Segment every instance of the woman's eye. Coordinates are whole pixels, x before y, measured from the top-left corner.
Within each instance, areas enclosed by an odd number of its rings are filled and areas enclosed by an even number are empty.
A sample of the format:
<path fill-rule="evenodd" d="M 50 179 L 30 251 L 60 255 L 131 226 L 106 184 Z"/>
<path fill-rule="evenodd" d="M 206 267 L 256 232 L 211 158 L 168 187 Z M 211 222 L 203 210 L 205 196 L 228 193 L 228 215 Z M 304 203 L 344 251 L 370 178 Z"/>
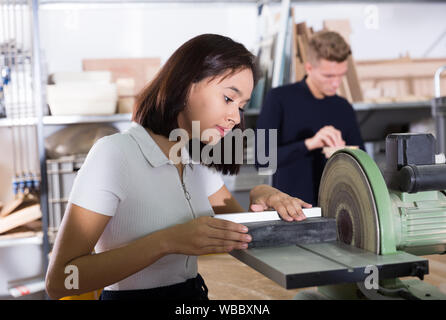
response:
<path fill-rule="evenodd" d="M 224 96 L 225 102 L 228 103 L 233 102 L 233 100 L 226 96 Z"/>

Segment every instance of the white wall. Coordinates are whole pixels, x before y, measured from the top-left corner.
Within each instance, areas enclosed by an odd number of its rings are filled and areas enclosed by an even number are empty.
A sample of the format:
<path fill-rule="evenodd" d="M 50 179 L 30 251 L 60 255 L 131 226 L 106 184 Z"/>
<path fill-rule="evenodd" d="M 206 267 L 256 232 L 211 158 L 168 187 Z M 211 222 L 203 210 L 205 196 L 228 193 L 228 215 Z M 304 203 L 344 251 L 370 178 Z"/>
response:
<path fill-rule="evenodd" d="M 255 4 L 219 3 L 184 4 L 166 3 L 152 3 L 148 4 L 115 4 L 111 5 L 71 4 L 45 5 L 41 6 L 41 36 L 42 44 L 48 63 L 48 71 L 81 71 L 81 59 L 86 58 L 131 57 L 145 57 L 160 56 L 163 62 L 184 42 L 196 35 L 204 33 L 217 33 L 226 35 L 242 43 L 249 49 L 253 49 L 256 41 L 257 23 L 257 9 Z M 296 21 L 305 21 L 316 30 L 322 28 L 323 19 L 350 19 L 353 31 L 351 39 L 354 55 L 357 60 L 395 58 L 408 52 L 414 58 L 421 57 L 446 29 L 446 3 L 408 3 L 378 4 L 371 8 L 369 4 L 350 4 L 310 3 L 294 4 Z M 446 57 L 446 36 L 442 41 L 429 57 Z M 273 5 L 270 10 L 274 13 L 279 11 L 279 5 Z"/>
<path fill-rule="evenodd" d="M 256 7 L 250 4 L 171 4 L 128 4 L 95 6 L 91 5 L 51 5 L 42 6 L 41 15 L 41 33 L 42 43 L 48 62 L 48 71 L 80 71 L 82 58 L 135 57 L 161 57 L 162 63 L 183 43 L 194 36 L 204 33 L 216 33 L 228 36 L 250 48 L 252 47 L 255 40 Z"/>
<path fill-rule="evenodd" d="M 47 60 L 49 73 L 57 71 L 80 71 L 82 58 L 141 57 L 160 56 L 163 62 L 171 55 L 176 48 L 193 36 L 204 33 L 217 33 L 226 35 L 242 43 L 249 49 L 255 48 L 257 29 L 257 10 L 255 4 L 218 3 L 214 4 L 174 4 L 152 3 L 154 4 L 76 5 L 42 5 L 40 13 L 42 47 Z M 293 4 L 297 21 L 305 21 L 317 30 L 321 28 L 323 19 L 350 19 L 353 31 L 351 39 L 355 59 L 376 59 L 395 58 L 408 51 L 413 58 L 420 57 L 441 34 L 446 31 L 446 3 L 392 4 L 378 4 L 378 29 L 367 29 L 365 23 L 371 17 L 365 13 L 367 4 L 327 4 L 311 3 Z M 7 156 L 0 158 L 0 202 L 11 198 L 10 185 L 12 175 L 10 131 L 2 127 L 0 131 L 0 147 Z M 446 57 L 446 36 L 429 57 Z M 272 13 L 279 12 L 279 5 L 274 5 L 271 9 Z M 0 22 L 0 35 L 4 32 Z"/>
<path fill-rule="evenodd" d="M 422 58 L 424 54 L 438 39 L 446 30 L 446 3 L 408 3 L 378 4 L 374 5 L 366 4 L 322 4 L 318 5 L 306 3 L 308 4 L 294 5 L 296 22 L 305 21 L 316 30 L 321 29 L 323 20 L 328 19 L 349 19 L 352 27 L 351 43 L 355 59 L 359 60 L 396 58 L 407 53 L 413 58 Z M 446 34 L 445 35 L 428 57 L 446 57 Z"/>

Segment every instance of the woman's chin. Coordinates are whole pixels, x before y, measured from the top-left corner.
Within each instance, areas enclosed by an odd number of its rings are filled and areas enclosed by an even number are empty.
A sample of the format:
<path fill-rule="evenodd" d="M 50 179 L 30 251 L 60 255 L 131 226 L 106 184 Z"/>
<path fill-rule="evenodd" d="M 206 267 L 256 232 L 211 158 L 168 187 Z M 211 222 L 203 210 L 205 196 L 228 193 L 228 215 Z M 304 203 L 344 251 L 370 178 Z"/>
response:
<path fill-rule="evenodd" d="M 209 140 L 202 140 L 202 141 L 204 144 L 213 146 L 219 143 L 222 138 L 220 135 L 216 136 L 218 135 L 214 135 L 209 137 Z"/>

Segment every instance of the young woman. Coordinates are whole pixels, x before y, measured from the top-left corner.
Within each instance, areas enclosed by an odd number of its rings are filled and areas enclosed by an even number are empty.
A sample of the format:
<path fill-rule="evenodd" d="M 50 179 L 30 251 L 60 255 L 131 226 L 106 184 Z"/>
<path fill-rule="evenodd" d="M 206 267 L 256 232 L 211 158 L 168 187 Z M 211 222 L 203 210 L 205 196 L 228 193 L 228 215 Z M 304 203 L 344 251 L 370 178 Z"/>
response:
<path fill-rule="evenodd" d="M 239 164 L 208 164 L 190 162 L 189 151 L 184 144 L 177 153 L 169 152 L 178 141 L 169 141 L 169 134 L 176 129 L 182 129 L 192 138 L 192 123 L 197 120 L 200 125 L 199 137 L 206 130 L 213 132 L 206 141 L 201 141 L 200 148 L 208 143 L 217 144 L 227 132 L 235 128 L 243 128 L 243 109 L 249 100 L 255 81 L 254 56 L 242 45 L 220 35 L 205 34 L 191 39 L 176 50 L 154 79 L 139 95 L 130 130 L 99 139 L 89 153 L 77 177 L 70 195 L 69 203 L 54 245 L 46 278 L 46 288 L 50 297 L 56 299 L 104 288 L 100 299 L 207 299 L 207 290 L 203 280 L 197 272 L 197 255 L 228 252 L 234 249 L 245 249 L 251 240 L 246 227 L 240 224 L 213 218 L 214 214 L 245 211 L 224 185 L 220 173 L 238 173 Z M 250 211 L 261 211 L 270 208 L 277 210 L 283 219 L 291 221 L 306 219 L 301 208 L 312 206 L 298 199 L 291 197 L 267 185 L 259 185 L 250 191 Z M 76 270 L 76 285 L 66 286 L 67 270 Z M 173 156 L 180 156 L 182 161 L 172 161 Z"/>

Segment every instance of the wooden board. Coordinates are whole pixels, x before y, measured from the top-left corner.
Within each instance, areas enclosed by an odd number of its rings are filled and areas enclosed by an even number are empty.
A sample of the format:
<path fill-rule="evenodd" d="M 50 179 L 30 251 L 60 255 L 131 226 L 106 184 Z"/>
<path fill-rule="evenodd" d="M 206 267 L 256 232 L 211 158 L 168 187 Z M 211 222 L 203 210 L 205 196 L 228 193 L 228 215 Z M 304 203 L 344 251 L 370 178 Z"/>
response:
<path fill-rule="evenodd" d="M 339 33 L 350 46 L 350 36 L 352 32 L 350 21 L 347 19 L 336 19 L 334 20 L 328 19 L 323 21 L 323 28 L 329 30 L 335 31 Z"/>
<path fill-rule="evenodd" d="M 418 61 L 415 59 L 411 61 L 403 61 L 396 59 L 392 62 L 387 60 L 382 63 L 369 63 L 366 61 L 358 61 L 356 66 L 360 80 L 373 79 L 402 79 L 423 77 L 427 77 L 433 80 L 436 70 L 440 67 L 446 64 L 446 59 L 442 60 L 438 59 Z M 446 74 L 444 74 L 445 78 Z"/>
<path fill-rule="evenodd" d="M 0 218 L 0 234 L 30 222 L 41 218 L 42 216 L 39 204 L 36 204 L 17 211 L 13 213 L 6 217 Z"/>
<path fill-rule="evenodd" d="M 302 64 L 304 64 L 308 61 L 307 54 L 308 42 L 305 38 L 305 37 L 301 35 L 297 35 L 297 43 L 299 55 L 299 59 Z"/>
<path fill-rule="evenodd" d="M 19 194 L 16 198 L 9 202 L 4 206 L 0 212 L 0 218 L 3 217 L 5 217 L 11 213 L 17 208 L 24 202 L 24 198 L 23 194 Z"/>
<path fill-rule="evenodd" d="M 358 76 L 354 59 L 353 54 L 348 57 L 348 70 L 346 76 L 346 82 L 343 82 L 340 94 L 350 102 L 356 102 L 363 101 L 363 95 L 360 82 Z M 325 30 L 331 30 L 339 33 L 350 46 L 350 36 L 352 32 L 349 19 L 342 19 L 340 20 L 324 20 L 323 25 Z"/>
<path fill-rule="evenodd" d="M 161 61 L 160 58 L 124 58 L 120 59 L 85 59 L 82 61 L 83 71 L 93 71 L 104 70 L 112 72 L 112 81 L 115 82 L 121 78 L 127 79 L 131 78 L 135 80 L 133 95 L 137 95 L 153 78 L 159 70 L 161 65 Z"/>
<path fill-rule="evenodd" d="M 301 22 L 297 24 L 297 32 L 298 34 L 303 36 L 307 42 L 309 39 L 312 35 L 312 31 L 307 27 L 306 22 Z"/>
<path fill-rule="evenodd" d="M 248 212 L 225 214 L 219 214 L 215 215 L 215 218 L 227 220 L 238 223 L 264 222 L 265 221 L 277 221 L 282 220 L 277 212 L 278 211 L 263 211 L 259 212 Z M 312 208 L 303 208 L 302 210 L 304 214 L 305 214 L 307 218 L 317 217 L 321 217 L 321 207 L 314 207 Z"/>
<path fill-rule="evenodd" d="M 296 81 L 299 81 L 303 79 L 306 74 L 305 66 L 305 62 L 307 61 L 306 57 L 305 46 L 303 38 L 301 35 L 296 35 L 296 39 L 298 52 L 296 59 L 295 74 Z"/>
<path fill-rule="evenodd" d="M 306 74 L 305 65 L 307 61 L 307 53 L 306 51 L 308 46 L 308 42 L 313 32 L 312 30 L 308 28 L 305 22 L 294 24 L 293 37 L 293 44 L 296 50 L 296 54 L 294 58 L 294 69 L 293 69 L 295 77 L 295 81 L 299 81 L 303 79 Z"/>
<path fill-rule="evenodd" d="M 294 8 L 290 8 L 291 23 L 292 27 L 291 28 L 291 71 L 291 82 L 295 82 L 298 81 L 297 74 L 298 76 L 298 64 L 300 63 L 298 53 L 298 44 L 297 40 L 296 27 L 294 23 L 295 18 L 294 17 Z"/>
<path fill-rule="evenodd" d="M 42 227 L 42 222 L 40 218 L 39 220 L 35 220 L 24 224 L 9 230 L 8 231 L 3 233 L 4 236 L 18 233 L 37 232 L 41 232 L 43 228 Z"/>
<path fill-rule="evenodd" d="M 343 97 L 349 101 L 352 101 L 352 99 L 350 91 L 346 77 L 344 77 L 341 82 L 337 94 Z"/>
<path fill-rule="evenodd" d="M 21 232 L 17 232 L 8 234 L 0 235 L 0 241 L 5 240 L 17 239 L 33 237 L 37 236 L 42 234 L 42 232 L 28 231 L 25 231 Z"/>
<path fill-rule="evenodd" d="M 411 59 L 407 57 L 391 60 L 356 61 L 359 80 L 363 89 L 365 101 L 370 101 L 377 102 L 386 100 L 398 102 L 409 101 L 423 101 L 431 99 L 434 95 L 434 75 L 436 70 L 441 66 L 446 64 L 446 59 Z M 443 74 L 441 80 L 441 90 L 443 96 L 446 91 L 446 74 Z"/>
<path fill-rule="evenodd" d="M 429 274 L 425 276 L 425 281 L 437 287 L 446 295 L 446 255 L 431 255 L 423 257 L 429 259 Z"/>
<path fill-rule="evenodd" d="M 354 60 L 352 55 L 350 55 L 347 61 L 348 61 L 348 69 L 347 74 L 346 76 L 350 92 L 351 97 L 350 101 L 355 102 L 363 101 L 363 95 L 361 86 L 357 72 Z"/>

